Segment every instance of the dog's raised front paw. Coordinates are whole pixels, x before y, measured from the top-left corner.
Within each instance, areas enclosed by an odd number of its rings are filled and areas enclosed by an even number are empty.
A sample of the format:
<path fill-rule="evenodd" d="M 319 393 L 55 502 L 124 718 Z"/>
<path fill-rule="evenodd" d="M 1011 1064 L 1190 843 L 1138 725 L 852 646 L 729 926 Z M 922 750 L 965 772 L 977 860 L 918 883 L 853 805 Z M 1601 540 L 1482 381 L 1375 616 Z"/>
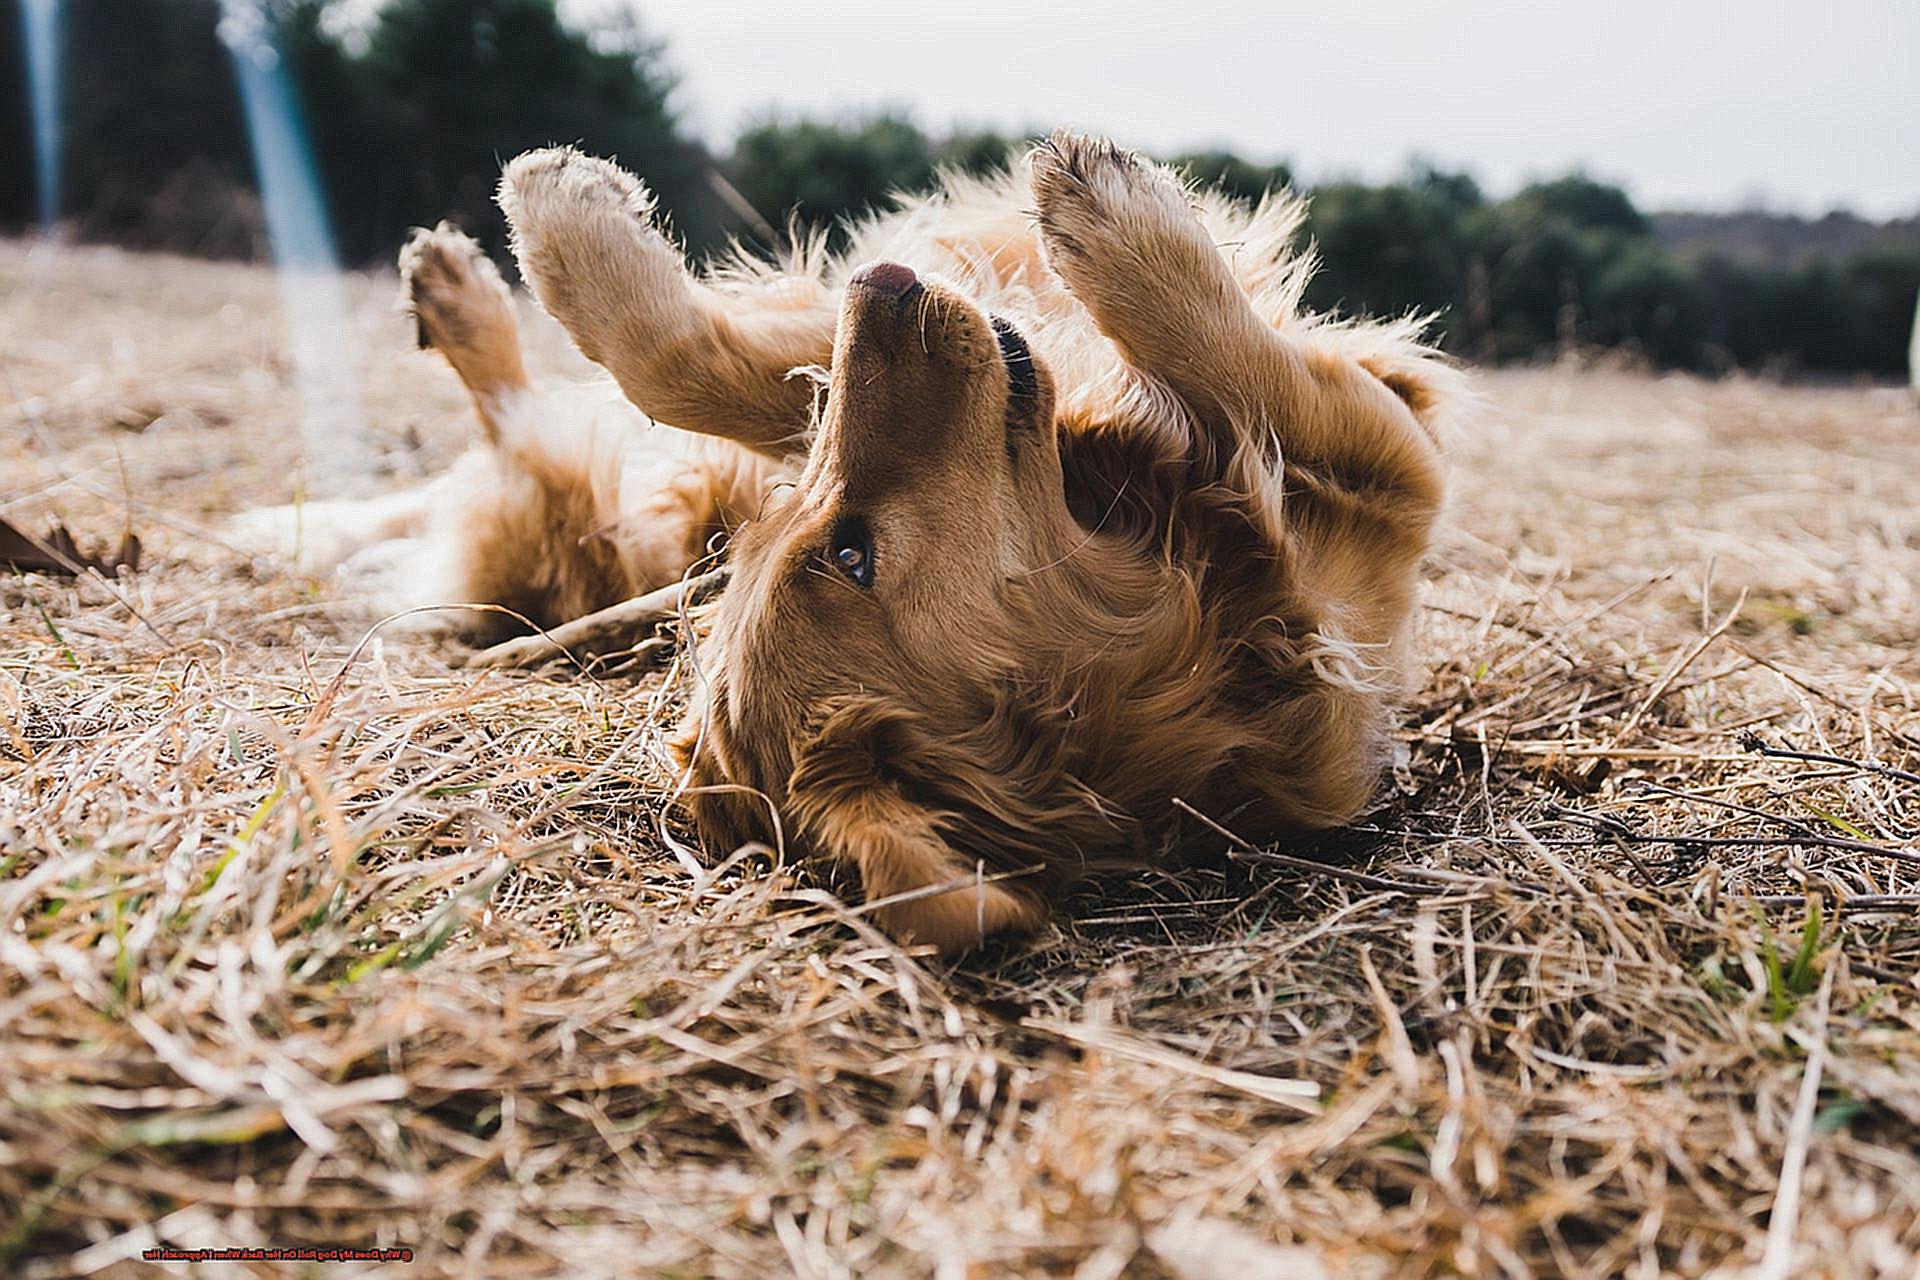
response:
<path fill-rule="evenodd" d="M 1050 261 L 1072 281 L 1074 265 L 1117 255 L 1130 267 L 1141 268 L 1154 258 L 1155 239 L 1171 234 L 1184 240 L 1195 222 L 1185 189 L 1165 170 L 1106 140 L 1058 131 L 1034 148 L 1030 158 L 1031 183 L 1039 215 L 1039 227 Z"/>
<path fill-rule="evenodd" d="M 566 327 L 585 356 L 603 365 L 637 334 L 673 328 L 674 315 L 659 310 L 683 306 L 689 281 L 683 257 L 654 223 L 654 197 L 639 179 L 612 163 L 566 147 L 527 152 L 506 166 L 498 199 L 512 227 L 514 251 L 522 271 L 543 306 Z"/>

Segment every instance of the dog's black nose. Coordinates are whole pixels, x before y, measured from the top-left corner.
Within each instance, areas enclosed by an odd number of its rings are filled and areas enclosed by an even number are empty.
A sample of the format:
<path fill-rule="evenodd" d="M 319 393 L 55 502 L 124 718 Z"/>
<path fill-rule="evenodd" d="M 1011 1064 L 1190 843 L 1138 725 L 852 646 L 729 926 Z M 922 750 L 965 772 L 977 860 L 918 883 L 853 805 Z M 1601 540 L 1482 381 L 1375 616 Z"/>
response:
<path fill-rule="evenodd" d="M 913 269 L 903 264 L 887 261 L 880 261 L 867 264 L 858 269 L 851 278 L 851 283 L 884 295 L 899 298 L 906 295 L 918 285 L 918 278 Z"/>

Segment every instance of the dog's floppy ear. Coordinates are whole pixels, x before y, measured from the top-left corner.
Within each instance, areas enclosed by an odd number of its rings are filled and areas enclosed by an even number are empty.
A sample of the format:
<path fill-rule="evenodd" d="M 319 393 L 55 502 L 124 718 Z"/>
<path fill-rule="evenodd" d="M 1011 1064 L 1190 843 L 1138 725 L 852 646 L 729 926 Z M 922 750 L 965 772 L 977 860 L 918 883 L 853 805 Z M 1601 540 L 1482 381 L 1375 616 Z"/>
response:
<path fill-rule="evenodd" d="M 930 944 L 946 955 L 960 954 L 996 934 L 1032 932 L 1045 918 L 1035 903 L 1000 882 L 991 882 L 982 863 L 969 864 L 944 841 L 927 811 L 909 801 L 884 782 L 861 795 L 843 795 L 814 806 L 809 829 L 822 854 L 858 864 L 867 901 L 903 898 L 877 908 L 873 914 L 883 930 L 903 941 Z M 937 892 L 917 893 L 944 885 L 958 886 Z"/>
<path fill-rule="evenodd" d="M 883 749 L 884 717 L 855 706 L 833 716 L 801 753 L 789 787 L 789 808 L 817 853 L 858 866 L 868 902 L 903 897 L 875 910 L 876 921 L 889 933 L 905 941 L 931 944 L 946 956 L 964 952 L 994 934 L 1032 932 L 1044 922 L 1045 910 L 1017 881 L 992 880 L 995 869 L 956 850 L 943 833 L 945 815 L 910 797 Z"/>

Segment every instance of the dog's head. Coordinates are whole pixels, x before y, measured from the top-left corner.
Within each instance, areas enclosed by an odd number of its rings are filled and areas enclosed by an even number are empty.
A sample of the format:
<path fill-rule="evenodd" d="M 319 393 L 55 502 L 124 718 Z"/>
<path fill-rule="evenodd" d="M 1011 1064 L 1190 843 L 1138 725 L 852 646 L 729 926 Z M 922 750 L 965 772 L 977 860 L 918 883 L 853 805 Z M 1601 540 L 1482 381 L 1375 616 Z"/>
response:
<path fill-rule="evenodd" d="M 846 290 L 819 434 L 802 476 L 735 537 L 730 587 L 711 612 L 696 651 L 700 681 L 679 745 L 691 773 L 690 802 L 707 838 L 726 844 L 773 834 L 776 813 L 789 840 L 859 866 L 869 900 L 973 880 L 972 884 L 882 907 L 879 918 L 895 933 L 957 951 L 993 931 L 1030 926 L 1040 918 L 1032 886 L 984 878 L 1014 860 L 991 833 L 1022 825 L 1023 815 L 999 781 L 1011 688 L 1018 680 L 1032 612 L 1009 601 L 1010 585 L 1083 539 L 1063 497 L 1051 375 L 1012 325 L 903 265 L 881 262 L 857 271 Z"/>

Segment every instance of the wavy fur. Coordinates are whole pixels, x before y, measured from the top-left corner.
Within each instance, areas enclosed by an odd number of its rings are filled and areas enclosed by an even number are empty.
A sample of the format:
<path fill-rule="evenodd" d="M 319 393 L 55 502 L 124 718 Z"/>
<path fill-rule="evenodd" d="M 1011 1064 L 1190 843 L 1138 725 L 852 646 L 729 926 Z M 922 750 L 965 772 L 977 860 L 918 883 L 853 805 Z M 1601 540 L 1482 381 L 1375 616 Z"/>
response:
<path fill-rule="evenodd" d="M 1459 397 L 1459 375 L 1420 341 L 1421 321 L 1354 322 L 1301 310 L 1312 259 L 1294 248 L 1304 207 L 1285 194 L 1250 205 L 1184 187 L 1171 173 L 1098 140 L 1058 134 L 1004 175 L 945 178 L 938 191 L 853 228 L 844 253 L 804 238 L 777 263 L 738 253 L 699 279 L 657 228 L 646 188 L 614 166 L 563 148 L 519 157 L 501 184 L 522 269 L 542 302 L 647 416 L 711 438 L 699 448 L 623 437 L 612 451 L 531 445 L 501 464 L 579 511 L 539 531 L 523 509 L 470 516 L 529 540 L 517 556 L 554 581 L 617 597 L 684 569 L 712 529 L 732 528 L 733 586 L 698 618 L 699 677 L 678 742 L 694 815 L 716 851 L 772 834 L 771 813 L 807 851 L 857 864 L 888 928 L 950 951 L 1041 923 L 1060 883 L 1094 865 L 1170 856 L 1183 835 L 1175 798 L 1255 835 L 1340 824 L 1367 804 L 1381 770 L 1418 565 L 1441 501 L 1440 429 Z M 466 318 L 422 326 L 473 386 L 468 347 L 502 350 L 497 333 Z M 616 482 L 636 457 L 671 456 L 647 486 Z M 866 582 L 835 567 L 850 538 L 869 556 Z M 460 305 L 457 289 L 423 290 L 414 270 L 416 305 Z M 547 590 L 545 614 L 582 608 L 587 595 Z M 497 575 L 470 575 L 468 589 L 512 596 Z M 476 386 L 482 416 L 514 402 Z"/>

